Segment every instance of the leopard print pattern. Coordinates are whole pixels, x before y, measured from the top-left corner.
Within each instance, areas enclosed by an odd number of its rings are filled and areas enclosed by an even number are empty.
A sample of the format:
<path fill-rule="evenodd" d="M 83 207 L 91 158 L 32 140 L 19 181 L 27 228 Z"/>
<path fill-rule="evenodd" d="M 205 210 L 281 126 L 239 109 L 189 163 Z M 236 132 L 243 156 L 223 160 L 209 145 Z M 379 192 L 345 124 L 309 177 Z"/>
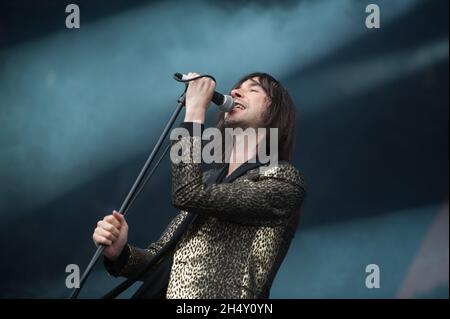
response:
<path fill-rule="evenodd" d="M 201 163 L 194 162 L 194 152 L 199 151 L 200 139 L 196 137 L 184 137 L 172 143 L 184 143 L 182 149 L 189 149 L 182 154 L 186 162 L 172 163 L 172 195 L 173 205 L 181 210 L 164 232 L 159 240 L 144 250 L 130 246 L 130 256 L 127 263 L 120 272 L 120 276 L 129 276 L 138 271 L 154 256 L 156 252 L 169 242 L 175 231 L 189 212 L 198 215 L 180 239 L 175 248 L 174 257 L 166 297 L 179 299 L 202 298 L 268 298 L 273 280 L 286 254 L 297 227 L 298 213 L 305 194 L 305 186 L 303 177 L 297 169 L 286 163 L 281 163 L 266 170 L 254 169 L 250 170 L 230 183 L 210 184 L 206 186 L 205 181 L 213 172 L 202 173 Z"/>
<path fill-rule="evenodd" d="M 122 268 L 115 276 L 132 277 L 136 273 L 140 272 L 149 262 L 162 247 L 170 241 L 175 231 L 184 220 L 188 213 L 182 210 L 175 217 L 169 224 L 160 237 L 157 241 L 149 245 L 147 249 L 143 249 L 129 245 L 129 255 L 127 263 Z"/>
<path fill-rule="evenodd" d="M 195 163 L 192 159 L 197 147 L 191 147 L 201 142 L 198 137 L 183 137 L 175 143 L 186 143 L 183 148 L 190 151 L 183 154 L 185 162 L 172 163 L 173 188 L 172 199 L 175 207 L 197 214 L 197 218 L 177 244 L 166 298 L 264 298 L 269 296 L 269 291 L 275 275 L 286 253 L 296 229 L 297 214 L 303 200 L 305 190 L 303 177 L 293 166 L 284 163 L 266 170 L 252 169 L 231 183 L 211 184 L 207 186 L 200 182 L 202 178 L 201 164 Z"/>

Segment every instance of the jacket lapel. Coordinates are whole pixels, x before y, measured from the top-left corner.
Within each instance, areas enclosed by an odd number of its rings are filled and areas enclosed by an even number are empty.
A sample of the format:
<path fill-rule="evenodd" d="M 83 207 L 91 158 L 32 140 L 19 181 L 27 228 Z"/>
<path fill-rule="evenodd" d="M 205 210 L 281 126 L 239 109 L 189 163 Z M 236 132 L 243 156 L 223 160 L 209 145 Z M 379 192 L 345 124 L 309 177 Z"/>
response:
<path fill-rule="evenodd" d="M 163 298 L 168 283 L 173 260 L 173 248 L 197 217 L 194 213 L 187 212 L 185 219 L 180 224 L 174 232 L 171 240 L 162 247 L 146 266 L 142 273 L 125 281 L 103 297 L 107 299 L 114 298 L 138 280 L 142 275 L 146 273 L 160 260 L 165 257 L 166 259 L 161 262 L 158 268 L 153 271 L 144 281 L 140 288 L 133 294 L 132 298 Z M 258 167 L 262 165 L 257 159 L 255 163 L 251 163 L 247 162 L 238 167 L 233 173 L 226 177 L 229 165 L 225 164 L 210 175 L 205 182 L 206 185 L 223 182 L 230 183 L 250 170 Z"/>

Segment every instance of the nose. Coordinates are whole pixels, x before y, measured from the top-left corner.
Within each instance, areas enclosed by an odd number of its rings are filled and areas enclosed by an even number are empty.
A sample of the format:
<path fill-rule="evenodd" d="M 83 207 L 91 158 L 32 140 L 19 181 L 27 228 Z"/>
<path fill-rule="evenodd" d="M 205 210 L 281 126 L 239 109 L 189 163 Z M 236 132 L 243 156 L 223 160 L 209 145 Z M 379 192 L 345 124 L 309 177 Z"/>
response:
<path fill-rule="evenodd" d="M 235 88 L 237 89 L 233 89 L 231 92 L 231 95 L 233 99 L 237 98 L 241 98 L 242 97 L 242 93 L 240 89 L 239 88 Z"/>

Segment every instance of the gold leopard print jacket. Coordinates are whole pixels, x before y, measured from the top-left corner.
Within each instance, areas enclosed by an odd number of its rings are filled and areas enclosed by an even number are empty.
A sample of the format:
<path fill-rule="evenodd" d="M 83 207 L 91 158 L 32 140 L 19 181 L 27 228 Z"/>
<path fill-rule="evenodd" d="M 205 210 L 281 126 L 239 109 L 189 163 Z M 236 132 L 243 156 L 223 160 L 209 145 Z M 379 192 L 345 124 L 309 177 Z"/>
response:
<path fill-rule="evenodd" d="M 178 138 L 173 144 L 186 150 L 180 163 L 172 163 L 172 197 L 173 205 L 182 211 L 174 218 L 158 240 L 146 249 L 128 246 L 127 260 L 122 268 L 111 273 L 116 276 L 130 277 L 142 270 L 165 246 L 169 244 L 177 231 L 190 214 L 195 214 L 195 218 L 175 245 L 172 268 L 165 298 L 189 299 L 196 298 L 268 298 L 273 280 L 286 254 L 292 238 L 296 230 L 299 211 L 305 192 L 304 180 L 300 172 L 290 164 L 281 162 L 276 166 L 263 171 L 259 167 L 249 170 L 231 182 L 204 185 L 213 170 L 203 173 L 201 164 L 192 160 L 201 147 L 201 140 L 199 136 Z"/>

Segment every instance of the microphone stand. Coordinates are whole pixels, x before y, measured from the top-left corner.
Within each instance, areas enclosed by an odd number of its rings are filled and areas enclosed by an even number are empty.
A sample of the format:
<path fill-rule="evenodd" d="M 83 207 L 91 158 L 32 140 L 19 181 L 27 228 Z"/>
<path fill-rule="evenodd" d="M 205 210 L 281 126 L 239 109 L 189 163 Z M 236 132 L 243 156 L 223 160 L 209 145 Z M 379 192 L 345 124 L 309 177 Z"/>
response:
<path fill-rule="evenodd" d="M 128 210 L 136 198 L 142 190 L 149 177 L 150 177 L 170 147 L 166 148 L 163 154 L 149 175 L 147 175 L 147 172 L 169 131 L 173 125 L 185 103 L 185 94 L 187 87 L 187 85 L 185 90 L 178 100 L 177 106 L 165 127 L 152 151 L 136 179 L 120 208 L 119 213 L 121 213 L 125 216 Z M 80 280 L 79 287 L 75 288 L 70 295 L 68 299 L 76 299 L 92 270 L 105 248 L 105 246 L 99 246 L 90 261 Z"/>

